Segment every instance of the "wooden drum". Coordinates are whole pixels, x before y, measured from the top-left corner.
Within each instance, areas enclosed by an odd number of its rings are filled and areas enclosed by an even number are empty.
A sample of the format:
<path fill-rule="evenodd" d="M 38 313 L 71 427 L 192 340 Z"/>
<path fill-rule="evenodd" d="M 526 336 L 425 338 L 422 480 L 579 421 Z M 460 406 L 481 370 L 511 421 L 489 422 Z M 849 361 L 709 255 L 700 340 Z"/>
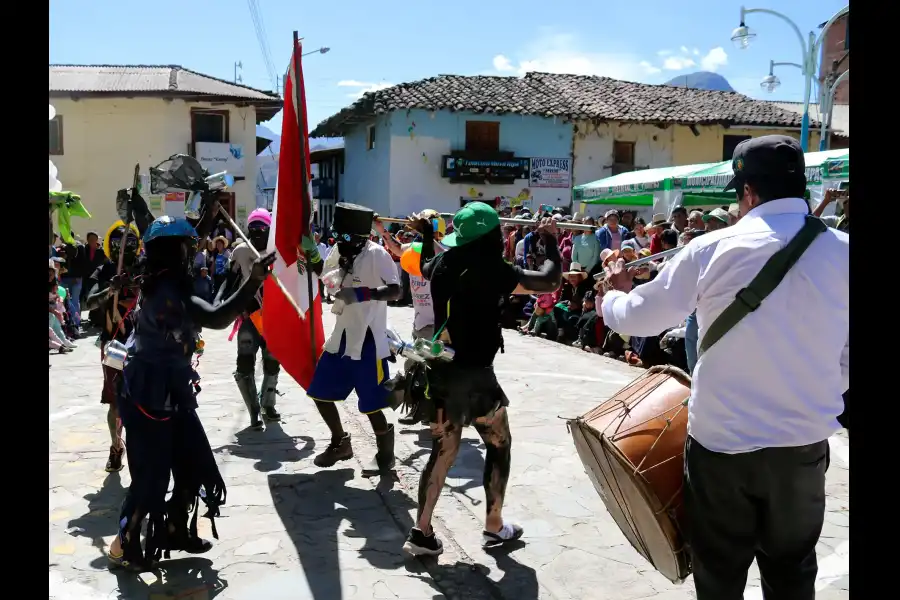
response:
<path fill-rule="evenodd" d="M 690 559 L 682 533 L 683 514 L 682 499 L 683 473 L 683 453 L 687 435 L 687 403 L 690 396 L 691 382 L 689 375 L 671 365 L 651 368 L 604 403 L 579 418 L 568 422 L 579 455 L 596 489 L 613 518 L 635 549 L 671 582 L 681 582 L 691 574 Z"/>

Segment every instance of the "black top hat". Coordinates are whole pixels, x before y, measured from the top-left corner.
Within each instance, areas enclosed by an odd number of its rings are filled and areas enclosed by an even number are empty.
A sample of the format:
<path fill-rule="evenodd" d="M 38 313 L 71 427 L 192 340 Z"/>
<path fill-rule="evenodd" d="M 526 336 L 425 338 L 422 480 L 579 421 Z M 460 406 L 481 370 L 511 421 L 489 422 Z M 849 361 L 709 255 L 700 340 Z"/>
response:
<path fill-rule="evenodd" d="M 336 233 L 364 236 L 370 235 L 374 219 L 374 211 L 364 206 L 348 203 L 337 203 L 335 206 L 332 228 Z"/>
<path fill-rule="evenodd" d="M 742 184 L 746 177 L 751 176 L 781 177 L 797 174 L 805 174 L 805 159 L 803 151 L 798 141 L 788 136 L 780 135 L 768 135 L 739 142 L 733 154 L 732 167 L 735 177 L 724 187 L 725 192 L 731 190 Z"/>

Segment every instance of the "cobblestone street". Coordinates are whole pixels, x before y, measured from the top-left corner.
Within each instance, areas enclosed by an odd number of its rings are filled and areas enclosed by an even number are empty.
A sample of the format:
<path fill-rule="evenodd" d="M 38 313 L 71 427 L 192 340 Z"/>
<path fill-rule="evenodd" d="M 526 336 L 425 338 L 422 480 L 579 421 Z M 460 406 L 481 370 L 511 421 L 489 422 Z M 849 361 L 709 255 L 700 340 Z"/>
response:
<path fill-rule="evenodd" d="M 194 558 L 178 553 L 155 573 L 136 576 L 106 570 L 105 549 L 115 534 L 118 511 L 129 480 L 127 467 L 119 474 L 104 473 L 109 444 L 104 407 L 99 402 L 102 377 L 94 338 L 83 339 L 71 355 L 50 355 L 50 440 L 49 537 L 50 597 L 57 600 L 129 599 L 234 600 L 504 599 L 509 600 L 678 600 L 694 598 L 692 582 L 673 586 L 627 543 L 586 476 L 563 418 L 580 416 L 619 390 L 642 371 L 616 361 L 505 331 L 506 351 L 496 361 L 497 374 L 511 402 L 512 470 L 504 514 L 525 528 L 523 543 L 508 552 L 488 554 L 480 548 L 485 496 L 482 487 L 483 443 L 470 429 L 437 508 L 435 528 L 446 549 L 438 561 L 405 557 L 400 547 L 414 518 L 418 477 L 431 449 L 427 428 L 398 426 L 396 477 L 365 479 L 360 466 L 375 454 L 374 436 L 353 400 L 341 408 L 347 430 L 352 434 L 355 458 L 322 471 L 311 460 L 328 442 L 329 434 L 310 400 L 290 377 L 282 373 L 278 406 L 284 420 L 259 433 L 248 430 L 249 420 L 233 379 L 235 344 L 227 341 L 228 332 L 206 331 L 206 354 L 201 359 L 200 413 L 229 492 L 217 523 L 220 538 L 211 552 Z M 849 447 L 845 431 L 832 437 L 826 520 L 819 546 L 819 600 L 849 599 Z M 412 309 L 390 308 L 389 323 L 403 336 L 410 335 Z M 745 599 L 762 598 L 754 565 Z M 212 539 L 207 519 L 199 519 L 202 536 Z M 326 311 L 325 330 L 330 333 L 333 317 Z"/>

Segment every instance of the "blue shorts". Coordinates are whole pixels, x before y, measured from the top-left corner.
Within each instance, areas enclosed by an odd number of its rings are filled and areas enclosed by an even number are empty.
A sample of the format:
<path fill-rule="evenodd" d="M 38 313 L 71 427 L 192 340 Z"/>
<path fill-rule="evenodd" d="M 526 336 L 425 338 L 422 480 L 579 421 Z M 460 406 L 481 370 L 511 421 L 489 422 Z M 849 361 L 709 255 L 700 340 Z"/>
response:
<path fill-rule="evenodd" d="M 361 352 L 361 360 L 354 360 L 344 355 L 346 343 L 346 334 L 342 338 L 338 353 L 323 352 L 318 361 L 307 395 L 314 400 L 321 402 L 340 402 L 346 400 L 350 393 L 355 390 L 358 397 L 358 410 L 364 414 L 374 413 L 389 407 L 388 400 L 390 393 L 383 385 L 389 378 L 388 359 L 378 359 L 373 334 L 368 331 Z"/>

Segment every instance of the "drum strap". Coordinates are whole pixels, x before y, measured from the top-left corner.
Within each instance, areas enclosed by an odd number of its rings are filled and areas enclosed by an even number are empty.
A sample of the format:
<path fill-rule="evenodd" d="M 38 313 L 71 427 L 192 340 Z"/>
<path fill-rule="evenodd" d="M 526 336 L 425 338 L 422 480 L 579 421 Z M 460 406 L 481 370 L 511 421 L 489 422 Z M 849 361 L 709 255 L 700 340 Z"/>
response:
<path fill-rule="evenodd" d="M 828 229 L 823 220 L 808 214 L 803 226 L 795 237 L 783 248 L 778 251 L 769 259 L 749 285 L 738 292 L 734 300 L 717 318 L 708 329 L 698 348 L 698 356 L 704 353 L 723 337 L 745 317 L 759 308 L 762 302 L 781 282 L 790 270 L 819 235 Z"/>

